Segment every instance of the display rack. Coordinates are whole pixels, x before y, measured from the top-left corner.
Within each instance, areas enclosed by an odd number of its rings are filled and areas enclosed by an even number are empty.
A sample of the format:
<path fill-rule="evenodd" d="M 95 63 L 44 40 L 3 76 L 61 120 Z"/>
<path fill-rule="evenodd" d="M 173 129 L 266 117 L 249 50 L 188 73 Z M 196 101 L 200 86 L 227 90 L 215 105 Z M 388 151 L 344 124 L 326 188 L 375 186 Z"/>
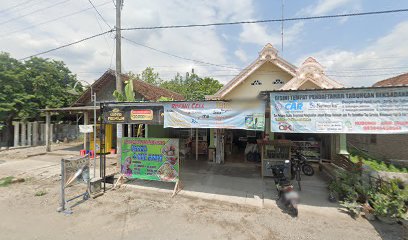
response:
<path fill-rule="evenodd" d="M 262 151 L 261 155 L 262 161 L 262 178 L 266 176 L 273 176 L 272 172 L 273 171 L 268 168 L 272 165 L 280 164 L 284 164 L 285 160 L 290 160 L 291 156 L 291 145 L 292 145 L 291 141 L 286 140 L 282 140 L 264 141 L 263 142 L 262 140 L 257 142 L 262 146 Z"/>
<path fill-rule="evenodd" d="M 303 154 L 308 160 L 315 161 L 320 161 L 321 157 L 321 143 L 318 141 L 292 141 L 293 145 L 292 151 L 292 154 L 295 154 L 296 149 L 300 149 L 302 155 Z"/>

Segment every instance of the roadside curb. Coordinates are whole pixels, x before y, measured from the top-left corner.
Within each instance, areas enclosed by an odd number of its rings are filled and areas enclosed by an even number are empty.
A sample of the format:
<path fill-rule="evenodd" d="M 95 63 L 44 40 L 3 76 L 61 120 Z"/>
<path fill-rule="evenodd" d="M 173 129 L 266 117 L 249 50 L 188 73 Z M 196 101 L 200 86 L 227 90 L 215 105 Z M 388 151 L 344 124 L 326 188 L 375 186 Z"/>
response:
<path fill-rule="evenodd" d="M 272 208 L 277 206 L 274 200 L 268 199 L 264 200 L 263 196 L 254 195 L 245 197 L 233 196 L 217 194 L 200 192 L 186 190 L 182 190 L 176 195 L 198 198 L 206 200 L 212 200 L 224 202 L 228 203 L 248 206 L 262 208 Z M 168 193 L 170 196 L 173 192 L 173 190 L 153 187 L 139 186 L 141 185 L 126 184 L 126 183 L 121 185 L 121 186 L 135 189 L 140 190 L 145 190 L 160 193 Z M 265 203 L 266 200 L 266 205 Z"/>

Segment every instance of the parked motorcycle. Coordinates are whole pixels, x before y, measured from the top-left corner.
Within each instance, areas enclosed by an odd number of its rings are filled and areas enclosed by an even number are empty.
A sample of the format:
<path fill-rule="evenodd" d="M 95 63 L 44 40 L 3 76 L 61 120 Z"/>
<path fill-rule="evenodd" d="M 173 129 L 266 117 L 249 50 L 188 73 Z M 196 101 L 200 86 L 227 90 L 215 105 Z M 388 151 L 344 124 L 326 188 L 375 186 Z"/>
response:
<path fill-rule="evenodd" d="M 272 170 L 272 171 L 274 178 L 275 183 L 278 193 L 278 200 L 281 200 L 282 202 L 294 216 L 298 217 L 298 210 L 299 196 L 297 192 L 295 191 L 293 186 L 290 181 L 289 181 L 285 175 L 285 170 L 286 166 L 282 164 L 279 165 L 273 165 L 268 168 Z M 289 161 L 288 159 L 286 163 L 288 165 Z"/>
<path fill-rule="evenodd" d="M 246 156 L 247 161 L 252 162 L 260 162 L 261 160 L 261 156 L 258 149 L 258 145 L 256 143 L 252 143 L 248 142 L 247 144 L 244 152 Z"/>
<path fill-rule="evenodd" d="M 292 166 L 300 167 L 303 173 L 307 176 L 313 176 L 314 174 L 314 170 L 312 166 L 308 163 L 307 162 L 307 158 L 302 154 L 300 150 L 296 150 L 296 152 L 294 156 L 292 156 L 291 163 L 292 161 Z M 293 173 L 295 169 L 292 168 Z"/>
<path fill-rule="evenodd" d="M 301 191 L 301 166 L 300 161 L 296 159 L 292 159 L 291 164 L 291 180 L 296 179 L 296 180 L 298 184 L 299 191 Z"/>

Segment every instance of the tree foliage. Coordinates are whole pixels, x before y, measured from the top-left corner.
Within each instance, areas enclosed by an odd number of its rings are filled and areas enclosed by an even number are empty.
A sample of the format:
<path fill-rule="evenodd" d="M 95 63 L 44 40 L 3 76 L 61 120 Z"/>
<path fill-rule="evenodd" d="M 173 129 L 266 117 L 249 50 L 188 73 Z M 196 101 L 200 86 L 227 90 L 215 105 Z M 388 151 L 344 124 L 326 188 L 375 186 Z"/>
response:
<path fill-rule="evenodd" d="M 211 95 L 217 92 L 223 85 L 219 81 L 209 77 L 205 77 L 203 78 L 194 73 L 189 73 L 184 77 L 178 73 L 172 79 L 168 81 L 163 81 L 160 77 L 159 73 L 154 71 L 154 68 L 148 67 L 140 74 L 136 74 L 130 71 L 128 74 L 131 79 L 136 79 L 141 80 L 154 85 L 167 89 L 180 94 L 184 96 L 186 100 L 204 100 L 206 95 Z"/>
<path fill-rule="evenodd" d="M 204 100 L 206 95 L 211 95 L 217 92 L 223 85 L 219 81 L 209 77 L 200 78 L 197 74 L 193 73 L 188 74 L 184 77 L 177 73 L 173 79 L 169 81 L 163 82 L 160 86 L 164 88 L 168 89 L 181 94 L 185 97 L 186 100 Z"/>
<path fill-rule="evenodd" d="M 150 67 L 147 67 L 147 68 L 140 73 L 141 74 L 136 74 L 130 71 L 126 74 L 128 75 L 130 79 L 134 79 L 143 81 L 156 86 L 160 86 L 163 81 L 160 77 L 159 74 L 160 73 L 155 72 L 154 68 Z"/>
<path fill-rule="evenodd" d="M 67 94 L 67 91 L 72 89 L 76 82 L 76 76 L 67 68 L 63 62 L 40 58 L 32 58 L 24 62 L 21 62 L 11 57 L 6 53 L 0 53 L 0 121 L 9 125 L 14 118 L 24 119 L 38 118 L 40 114 L 39 110 L 48 107 L 52 108 L 68 106 L 76 99 L 76 95 Z M 77 84 L 75 91 L 82 92 L 82 85 Z"/>

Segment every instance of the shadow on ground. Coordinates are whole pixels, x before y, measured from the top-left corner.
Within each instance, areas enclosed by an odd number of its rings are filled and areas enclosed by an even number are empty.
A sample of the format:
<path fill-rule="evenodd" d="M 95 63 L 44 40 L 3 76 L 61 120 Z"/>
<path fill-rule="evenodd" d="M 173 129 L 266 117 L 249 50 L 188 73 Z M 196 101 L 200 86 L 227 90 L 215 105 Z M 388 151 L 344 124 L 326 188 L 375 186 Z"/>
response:
<path fill-rule="evenodd" d="M 273 178 L 266 178 L 262 179 L 260 165 L 252 163 L 227 163 L 220 165 L 202 160 L 185 160 L 180 172 L 180 178 L 183 184 L 183 190 L 213 194 L 247 198 L 252 198 L 257 197 L 274 201 L 277 200 L 278 196 Z M 328 198 L 327 181 L 321 172 L 317 171 L 315 175 L 310 177 L 302 175 L 302 191 L 299 192 L 300 196 L 300 204 L 305 205 L 329 207 L 338 207 L 338 204 L 329 202 Z M 168 183 L 151 181 L 137 180 L 133 180 L 128 183 L 138 185 L 172 190 L 174 187 L 174 183 Z M 294 182 L 295 188 L 298 192 L 297 184 L 298 183 Z"/>

